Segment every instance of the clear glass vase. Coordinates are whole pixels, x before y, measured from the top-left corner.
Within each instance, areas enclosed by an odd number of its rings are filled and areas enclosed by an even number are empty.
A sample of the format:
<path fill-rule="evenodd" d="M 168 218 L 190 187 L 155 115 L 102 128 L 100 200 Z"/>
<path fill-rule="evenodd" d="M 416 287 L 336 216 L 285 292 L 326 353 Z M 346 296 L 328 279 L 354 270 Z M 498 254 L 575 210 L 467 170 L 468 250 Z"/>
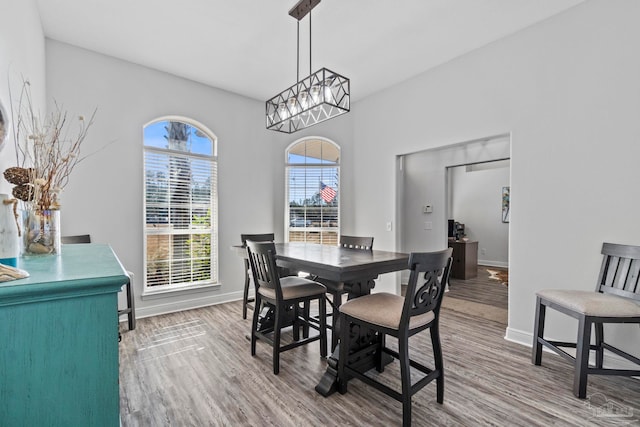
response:
<path fill-rule="evenodd" d="M 22 256 L 39 255 L 59 255 L 61 248 L 60 219 L 60 210 L 27 210 L 23 212 L 22 249 Z"/>

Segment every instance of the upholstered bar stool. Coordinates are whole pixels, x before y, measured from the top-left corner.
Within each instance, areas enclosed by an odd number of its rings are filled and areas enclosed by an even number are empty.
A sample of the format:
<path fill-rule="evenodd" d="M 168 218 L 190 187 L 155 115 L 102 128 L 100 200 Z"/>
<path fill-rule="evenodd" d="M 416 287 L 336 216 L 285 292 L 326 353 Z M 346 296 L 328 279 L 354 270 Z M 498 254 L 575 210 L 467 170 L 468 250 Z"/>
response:
<path fill-rule="evenodd" d="M 280 278 L 275 259 L 276 251 L 274 242 L 255 242 L 247 239 L 246 244 L 251 273 L 253 277 L 256 295 L 251 334 L 251 356 L 256 354 L 256 343 L 258 339 L 266 342 L 272 346 L 273 358 L 273 371 L 276 376 L 279 372 L 279 365 L 280 353 L 315 341 L 320 341 L 320 355 L 324 358 L 327 354 L 326 304 L 325 299 L 326 289 L 324 285 L 302 277 L 292 276 Z M 269 304 L 274 307 L 275 315 L 274 327 L 258 330 L 259 315 L 262 304 Z M 293 310 L 294 341 L 288 344 L 281 346 L 281 332 L 285 326 L 285 315 L 287 310 Z M 310 322 L 308 316 L 300 316 L 300 303 L 307 305 L 317 299 L 319 308 L 319 325 Z M 300 339 L 297 331 L 300 326 L 307 326 L 318 331 L 317 335 Z"/>
<path fill-rule="evenodd" d="M 249 297 L 249 292 L 251 277 L 249 259 L 244 259 L 244 270 L 245 278 L 243 298 L 243 305 L 242 309 L 243 313 L 242 318 L 247 319 L 247 309 L 249 308 L 253 310 L 255 308 L 250 304 L 256 300 Z M 246 246 L 246 241 L 251 240 L 257 242 L 274 242 L 274 233 L 265 233 L 263 234 L 241 234 L 241 241 L 243 246 Z"/>
<path fill-rule="evenodd" d="M 608 243 L 603 243 L 601 251 L 603 259 L 595 291 L 559 289 L 544 289 L 537 292 L 532 361 L 536 365 L 541 365 L 543 345 L 573 364 L 574 373 L 573 392 L 577 398 L 587 398 L 587 377 L 591 375 L 640 376 L 640 358 L 611 345 L 604 340 L 604 324 L 640 323 L 640 246 L 636 246 Z M 546 311 L 547 307 L 579 320 L 575 342 L 564 342 L 552 340 L 544 337 Z M 604 367 L 604 353 L 605 349 L 635 364 L 635 369 L 613 369 Z M 590 351 L 595 351 L 595 367 L 589 364 Z M 575 357 L 563 349 L 572 348 L 576 350 Z M 595 342 L 591 344 L 592 329 L 594 330 Z"/>
<path fill-rule="evenodd" d="M 125 285 L 126 291 L 127 308 L 123 309 L 118 309 L 118 318 L 123 315 L 127 314 L 128 326 L 128 330 L 134 330 L 136 326 L 135 309 L 134 295 L 132 289 L 132 282 L 133 272 L 126 271 L 127 275 L 129 279 Z M 61 244 L 82 244 L 91 243 L 91 238 L 89 234 L 82 235 L 61 236 Z"/>
<path fill-rule="evenodd" d="M 436 397 L 438 403 L 443 403 L 444 393 L 444 367 L 439 334 L 439 316 L 441 303 L 449 276 L 452 248 L 441 251 L 429 253 L 412 253 L 409 259 L 410 277 L 405 297 L 387 293 L 375 293 L 350 300 L 340 306 L 340 351 L 338 369 L 339 391 L 343 394 L 347 392 L 347 382 L 354 377 L 401 402 L 403 406 L 403 426 L 407 427 L 411 425 L 411 406 L 412 396 L 430 382 L 436 380 Z M 378 371 L 383 372 L 383 354 L 391 355 L 400 362 L 401 380 L 401 391 L 399 392 L 367 375 L 362 367 L 361 356 L 366 349 L 350 353 L 351 325 L 356 325 L 376 333 L 377 337 L 376 362 Z M 409 351 L 409 338 L 426 329 L 430 330 L 435 368 L 430 368 L 410 358 Z M 398 343 L 398 351 L 385 347 L 385 335 L 396 336 Z M 411 366 L 425 375 L 415 383 L 411 382 Z"/>
<path fill-rule="evenodd" d="M 331 282 L 321 278 L 313 277 L 313 279 L 323 284 L 327 287 L 327 294 L 331 295 L 331 299 L 327 298 L 332 310 L 327 316 L 332 318 L 332 323 L 327 327 L 332 330 L 331 339 L 331 350 L 335 349 L 338 342 L 338 334 L 334 332 L 339 314 L 339 308 L 342 303 L 343 294 L 345 294 L 345 284 L 342 282 Z M 348 249 L 363 251 L 372 251 L 374 238 L 370 237 L 353 236 L 341 235 L 338 246 Z M 304 310 L 308 310 L 307 306 Z"/>

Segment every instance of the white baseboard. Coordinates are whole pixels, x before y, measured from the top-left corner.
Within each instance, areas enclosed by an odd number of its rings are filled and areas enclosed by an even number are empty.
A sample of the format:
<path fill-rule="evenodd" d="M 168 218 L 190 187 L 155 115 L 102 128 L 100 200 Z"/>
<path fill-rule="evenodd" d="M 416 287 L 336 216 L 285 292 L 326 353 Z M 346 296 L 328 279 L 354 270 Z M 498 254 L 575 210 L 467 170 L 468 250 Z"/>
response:
<path fill-rule="evenodd" d="M 533 337 L 533 333 L 529 332 L 518 330 L 511 327 L 507 327 L 505 337 L 506 340 L 522 345 L 529 346 L 527 347 L 532 347 Z"/>
<path fill-rule="evenodd" d="M 479 258 L 478 263 L 479 266 L 497 267 L 504 268 L 508 268 L 509 266 L 508 262 L 495 261 L 487 260 L 480 260 Z"/>
<path fill-rule="evenodd" d="M 136 307 L 136 318 L 142 318 L 149 317 L 176 312 L 200 308 L 235 301 L 242 300 L 243 296 L 243 290 L 220 295 L 213 295 L 204 297 L 199 296 L 189 299 L 184 299 L 178 302 L 174 301 L 163 303 L 157 303 L 152 305 L 148 305 L 144 307 Z M 155 302 L 160 300 L 154 300 Z"/>

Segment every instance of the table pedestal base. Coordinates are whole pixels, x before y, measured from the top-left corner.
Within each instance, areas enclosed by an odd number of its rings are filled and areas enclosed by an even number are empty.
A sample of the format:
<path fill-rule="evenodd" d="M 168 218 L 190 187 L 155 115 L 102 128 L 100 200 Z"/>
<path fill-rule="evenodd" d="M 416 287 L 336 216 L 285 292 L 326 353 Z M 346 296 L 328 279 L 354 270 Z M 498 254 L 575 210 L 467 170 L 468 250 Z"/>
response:
<path fill-rule="evenodd" d="M 378 338 L 374 331 L 370 330 L 362 330 L 358 327 L 351 326 L 351 336 L 352 347 L 349 352 L 350 356 L 356 353 L 361 360 L 361 365 L 367 369 L 378 367 L 375 356 L 379 347 Z M 320 381 L 315 388 L 316 392 L 325 397 L 329 396 L 337 390 L 338 382 L 338 375 L 337 377 L 340 344 L 338 343 L 334 348 L 332 353 L 327 359 L 327 368 Z M 374 279 L 363 280 L 344 284 L 344 289 L 348 294 L 348 299 L 356 298 L 364 295 L 370 294 L 375 285 Z M 340 334 L 339 314 L 338 309 L 341 304 L 339 300 L 333 303 L 334 309 L 332 324 L 332 342 L 336 342 Z M 379 366 L 379 371 L 382 371 L 383 367 L 392 361 L 392 357 L 386 355 Z"/>

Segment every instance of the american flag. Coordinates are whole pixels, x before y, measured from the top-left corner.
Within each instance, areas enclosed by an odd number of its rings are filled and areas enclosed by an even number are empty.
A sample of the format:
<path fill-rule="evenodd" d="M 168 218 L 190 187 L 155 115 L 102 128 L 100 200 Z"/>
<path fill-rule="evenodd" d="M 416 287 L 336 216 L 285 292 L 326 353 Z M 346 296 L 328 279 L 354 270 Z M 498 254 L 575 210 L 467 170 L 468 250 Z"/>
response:
<path fill-rule="evenodd" d="M 320 194 L 323 200 L 327 203 L 331 203 L 334 199 L 337 194 L 337 193 L 334 189 L 329 186 L 328 186 L 322 182 L 320 182 Z"/>

